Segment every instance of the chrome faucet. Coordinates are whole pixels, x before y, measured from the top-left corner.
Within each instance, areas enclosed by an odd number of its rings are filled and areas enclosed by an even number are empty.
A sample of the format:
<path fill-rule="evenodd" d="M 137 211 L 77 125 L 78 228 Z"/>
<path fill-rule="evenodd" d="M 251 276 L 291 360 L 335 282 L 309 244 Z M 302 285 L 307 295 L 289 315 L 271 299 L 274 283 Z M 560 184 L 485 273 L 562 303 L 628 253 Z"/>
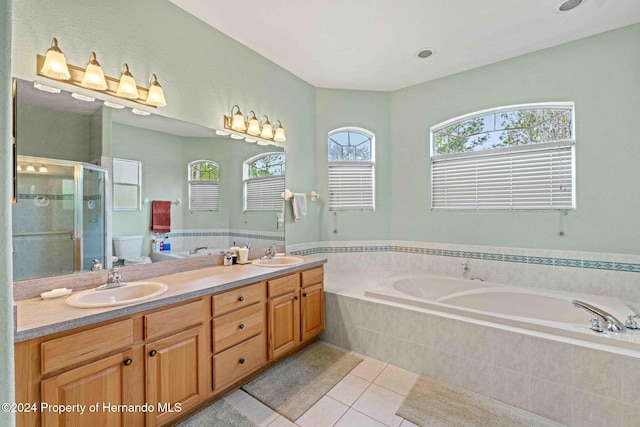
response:
<path fill-rule="evenodd" d="M 122 281 L 122 277 L 117 268 L 115 268 L 110 271 L 106 283 L 95 288 L 95 290 L 103 290 L 121 287 L 126 285 L 126 283 Z"/>
<path fill-rule="evenodd" d="M 189 254 L 193 255 L 198 253 L 198 251 L 203 250 L 205 250 L 209 248 L 207 247 L 198 247 L 194 249 L 189 251 Z"/>
<path fill-rule="evenodd" d="M 263 258 L 266 259 L 270 259 L 274 257 L 276 255 L 276 251 L 274 245 L 270 245 L 266 250 Z"/>
<path fill-rule="evenodd" d="M 469 274 L 470 270 L 470 269 L 468 261 L 463 261 L 461 264 L 462 273 L 463 277 L 467 278 Z"/>
<path fill-rule="evenodd" d="M 575 307 L 584 309 L 596 317 L 596 319 L 591 321 L 592 325 L 591 329 L 597 332 L 603 332 L 603 326 L 606 325 L 606 329 L 613 332 L 622 332 L 626 330 L 625 325 L 616 318 L 616 317 L 601 309 L 585 302 L 577 300 L 572 300 L 572 302 Z"/>

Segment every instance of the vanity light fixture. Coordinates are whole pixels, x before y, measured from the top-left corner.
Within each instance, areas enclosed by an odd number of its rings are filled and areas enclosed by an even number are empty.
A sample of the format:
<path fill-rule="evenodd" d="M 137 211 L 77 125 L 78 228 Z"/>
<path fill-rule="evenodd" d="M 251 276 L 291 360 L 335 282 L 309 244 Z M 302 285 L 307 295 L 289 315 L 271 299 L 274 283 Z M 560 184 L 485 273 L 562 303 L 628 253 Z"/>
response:
<path fill-rule="evenodd" d="M 132 113 L 142 116 L 147 116 L 151 115 L 151 113 L 143 110 L 135 109 L 136 108 L 132 109 Z"/>
<path fill-rule="evenodd" d="M 43 165 L 39 167 L 38 171 L 41 173 L 48 173 L 48 168 L 45 166 Z"/>
<path fill-rule="evenodd" d="M 257 118 L 256 117 L 255 112 L 251 111 L 247 117 L 248 119 L 248 125 L 246 133 L 250 134 L 255 136 L 260 135 L 261 131 L 260 124 Z M 249 117 L 250 114 L 253 117 Z"/>
<path fill-rule="evenodd" d="M 262 129 L 260 135 L 261 138 L 266 139 L 273 139 L 273 131 L 271 123 L 269 121 L 268 116 L 265 115 L 262 117 L 266 119 L 264 123 L 262 125 Z"/>
<path fill-rule="evenodd" d="M 41 74 L 47 77 L 60 80 L 69 80 L 71 76 L 64 54 L 58 47 L 58 40 L 54 37 L 52 40 L 51 46 L 47 51 L 45 59 L 40 71 Z"/>
<path fill-rule="evenodd" d="M 16 168 L 17 171 L 19 172 L 23 171 L 22 167 L 19 163 Z"/>
<path fill-rule="evenodd" d="M 25 170 L 28 172 L 35 172 L 35 167 L 33 165 L 29 164 L 30 165 L 27 165 Z"/>
<path fill-rule="evenodd" d="M 156 74 L 151 74 L 149 81 L 149 89 L 148 96 L 146 102 L 147 104 L 158 107 L 163 107 L 167 105 L 165 99 L 162 87 L 158 82 Z"/>
<path fill-rule="evenodd" d="M 268 116 L 264 114 L 259 121 L 256 114 L 253 110 L 246 117 L 246 121 L 238 105 L 234 105 L 231 109 L 230 115 L 224 115 L 223 130 L 217 130 L 216 134 L 222 136 L 229 136 L 234 139 L 245 139 L 248 143 L 253 143 L 257 142 L 261 145 L 276 145 L 275 142 L 285 142 L 286 138 L 284 130 L 279 119 L 275 123 L 275 134 L 274 127 L 269 120 Z"/>
<path fill-rule="evenodd" d="M 277 142 L 285 142 L 286 138 L 285 133 L 280 121 L 278 120 L 275 122 L 279 125 L 277 125 L 273 139 Z"/>
<path fill-rule="evenodd" d="M 107 85 L 103 70 L 99 62 L 97 61 L 95 52 L 91 52 L 89 61 L 87 65 L 85 73 L 80 85 L 87 88 L 102 91 L 106 90 L 108 86 Z"/>
<path fill-rule="evenodd" d="M 167 106 L 162 86 L 158 83 L 156 74 L 151 74 L 149 81 L 149 87 L 145 88 L 137 85 L 126 63 L 122 65 L 120 78 L 105 76 L 102 68 L 96 57 L 95 51 L 91 53 L 86 69 L 78 66 L 67 63 L 63 53 L 59 48 L 57 39 L 53 38 L 51 46 L 48 50 L 46 56 L 36 55 L 36 71 L 37 75 L 81 87 L 93 91 L 104 93 L 112 97 L 125 99 L 135 103 L 152 107 L 154 108 Z M 34 85 L 36 88 L 54 93 L 59 93 L 61 89 L 49 90 L 43 85 L 39 87 Z M 110 106 L 105 103 L 105 105 L 115 108 L 125 108 Z"/>
<path fill-rule="evenodd" d="M 121 76 L 120 80 L 116 94 L 120 97 L 128 99 L 136 99 L 139 97 L 139 93 L 137 89 L 137 85 L 134 78 L 129 70 L 128 64 L 124 63 L 121 68 Z"/>

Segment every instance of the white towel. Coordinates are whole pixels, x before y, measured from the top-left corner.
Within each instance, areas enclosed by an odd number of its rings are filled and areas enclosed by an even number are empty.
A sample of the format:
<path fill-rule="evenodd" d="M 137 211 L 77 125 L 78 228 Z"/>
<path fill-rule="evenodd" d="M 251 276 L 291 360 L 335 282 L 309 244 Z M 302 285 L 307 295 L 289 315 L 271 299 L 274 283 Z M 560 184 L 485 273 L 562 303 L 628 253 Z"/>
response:
<path fill-rule="evenodd" d="M 292 206 L 293 208 L 294 218 L 296 221 L 307 215 L 307 199 L 305 193 L 293 193 Z"/>

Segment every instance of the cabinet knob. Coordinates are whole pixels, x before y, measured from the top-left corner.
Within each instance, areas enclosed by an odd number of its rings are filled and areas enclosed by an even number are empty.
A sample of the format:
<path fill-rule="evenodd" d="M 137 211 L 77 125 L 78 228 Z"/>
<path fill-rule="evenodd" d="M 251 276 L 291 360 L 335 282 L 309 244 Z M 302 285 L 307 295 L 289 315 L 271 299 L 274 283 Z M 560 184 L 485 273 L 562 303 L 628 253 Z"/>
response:
<path fill-rule="evenodd" d="M 240 358 L 239 361 L 240 364 L 244 364 L 245 363 L 245 359 L 244 358 Z"/>
<path fill-rule="evenodd" d="M 149 352 L 149 356 L 154 357 L 157 353 L 157 351 L 156 350 L 152 350 Z"/>
<path fill-rule="evenodd" d="M 133 359 L 129 358 L 127 359 L 123 362 L 125 366 L 127 366 L 131 365 L 133 361 L 131 360 Z"/>
<path fill-rule="evenodd" d="M 242 322 L 239 326 L 239 329 L 244 329 L 245 326 Z"/>
<path fill-rule="evenodd" d="M 303 293 L 303 297 L 307 297 L 307 293 Z"/>
<path fill-rule="evenodd" d="M 242 296 L 241 295 L 238 299 L 238 301 L 242 302 L 243 300 L 244 302 L 244 297 Z"/>
<path fill-rule="evenodd" d="M 295 297 L 294 295 L 294 299 L 297 300 L 300 298 L 296 295 Z"/>

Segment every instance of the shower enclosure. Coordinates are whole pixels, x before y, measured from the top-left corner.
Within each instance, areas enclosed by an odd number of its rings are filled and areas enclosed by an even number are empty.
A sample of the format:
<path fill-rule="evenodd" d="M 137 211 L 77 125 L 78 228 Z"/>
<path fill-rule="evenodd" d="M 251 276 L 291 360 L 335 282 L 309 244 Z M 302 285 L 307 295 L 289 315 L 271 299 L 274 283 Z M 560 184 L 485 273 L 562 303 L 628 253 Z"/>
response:
<path fill-rule="evenodd" d="M 85 163 L 23 156 L 18 156 L 18 184 L 17 202 L 12 209 L 13 231 L 13 266 L 14 280 L 65 274 L 77 271 L 90 270 L 95 259 L 106 268 L 111 268 L 110 199 L 108 193 L 109 175 L 107 169 Z"/>

